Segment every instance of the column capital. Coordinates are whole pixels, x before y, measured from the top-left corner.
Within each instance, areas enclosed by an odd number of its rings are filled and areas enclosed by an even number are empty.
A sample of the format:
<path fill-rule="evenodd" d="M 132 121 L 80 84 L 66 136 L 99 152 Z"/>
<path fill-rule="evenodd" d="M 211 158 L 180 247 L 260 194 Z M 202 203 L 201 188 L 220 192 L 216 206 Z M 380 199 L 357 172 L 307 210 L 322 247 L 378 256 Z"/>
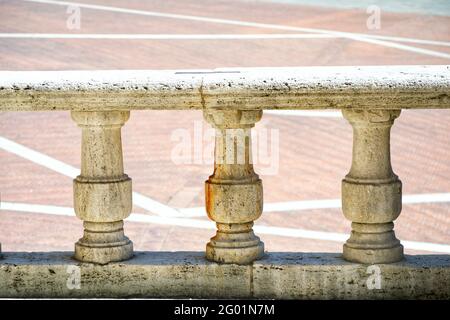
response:
<path fill-rule="evenodd" d="M 342 113 L 345 119 L 346 119 L 351 123 L 357 123 L 362 122 L 370 124 L 385 123 L 390 123 L 392 124 L 395 119 L 400 116 L 401 110 L 386 110 L 382 109 L 378 110 L 349 109 L 343 109 Z"/>
<path fill-rule="evenodd" d="M 100 126 L 123 126 L 125 122 L 129 119 L 130 113 L 129 111 L 72 111 L 71 114 L 72 119 L 81 127 Z"/>
<path fill-rule="evenodd" d="M 205 120 L 215 128 L 220 129 L 229 129 L 246 128 L 250 128 L 254 126 L 256 122 L 260 120 L 262 116 L 262 110 L 212 110 L 204 110 L 204 116 Z"/>

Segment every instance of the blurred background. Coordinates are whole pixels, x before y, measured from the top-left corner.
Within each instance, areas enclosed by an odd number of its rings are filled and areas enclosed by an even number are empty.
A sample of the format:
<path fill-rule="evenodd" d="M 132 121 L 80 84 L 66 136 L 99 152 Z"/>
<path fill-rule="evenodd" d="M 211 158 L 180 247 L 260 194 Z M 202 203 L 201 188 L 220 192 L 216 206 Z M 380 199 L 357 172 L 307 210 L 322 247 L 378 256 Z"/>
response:
<path fill-rule="evenodd" d="M 281 0 L 277 1 L 231 0 L 82 0 L 77 2 L 45 0 L 0 0 L 0 70 L 196 69 L 262 67 L 450 64 L 450 1 L 379 1 Z M 269 146 L 266 161 L 254 164 L 264 183 L 265 212 L 255 224 L 266 228 L 256 230 L 269 251 L 295 251 L 340 252 L 351 223 L 343 217 L 339 204 L 341 180 L 351 167 L 352 129 L 337 111 L 305 111 L 267 112 L 256 126 L 255 135 L 267 136 Z M 213 170 L 213 166 L 195 153 L 210 146 L 209 131 L 200 111 L 134 111 L 122 131 L 125 171 L 133 180 L 133 190 L 141 195 L 124 227 L 127 235 L 134 243 L 135 250 L 202 250 L 215 232 L 204 211 L 204 182 Z M 82 222 L 73 215 L 72 179 L 80 166 L 80 149 L 81 133 L 67 112 L 1 112 L 0 117 L 0 241 L 3 251 L 42 251 L 71 250 L 83 231 Z M 404 198 L 403 210 L 395 225 L 397 237 L 403 241 L 406 253 L 450 253 L 450 110 L 404 111 L 393 126 L 391 143 L 393 168 L 402 181 Z M 180 133 L 188 136 L 190 141 L 185 147 L 192 152 L 180 162 L 174 160 L 174 151 L 182 143 Z"/>

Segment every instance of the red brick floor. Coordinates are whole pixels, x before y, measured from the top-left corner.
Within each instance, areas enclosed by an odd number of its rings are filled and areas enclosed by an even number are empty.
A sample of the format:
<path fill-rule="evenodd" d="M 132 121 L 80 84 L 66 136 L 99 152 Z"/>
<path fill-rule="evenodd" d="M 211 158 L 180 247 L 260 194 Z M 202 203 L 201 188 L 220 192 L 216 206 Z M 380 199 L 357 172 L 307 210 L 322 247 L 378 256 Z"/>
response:
<path fill-rule="evenodd" d="M 345 39 L 197 41 L 0 39 L 0 70 L 129 69 L 156 69 L 272 66 L 434 64 L 449 64 L 446 59 Z M 266 202 L 327 199 L 337 199 L 340 195 L 340 181 L 348 171 L 351 159 L 351 127 L 341 118 L 327 118 L 271 115 L 266 114 L 256 129 L 278 130 L 280 138 L 280 158 L 278 175 L 262 175 Z M 381 30 L 374 32 L 366 29 L 364 10 L 341 10 L 244 1 L 149 1 L 87 0 L 81 2 L 164 12 L 343 31 L 408 37 L 431 40 L 450 41 L 450 17 L 422 15 L 383 13 Z M 203 182 L 212 171 L 210 164 L 175 165 L 171 159 L 171 153 L 176 143 L 170 139 L 174 131 L 183 127 L 193 133 L 195 123 L 203 121 L 199 111 L 134 111 L 123 130 L 123 145 L 126 171 L 133 179 L 134 190 L 172 207 L 194 207 L 203 205 Z M 82 9 L 82 29 L 66 30 L 66 7 L 7 0 L 0 3 L 0 32 L 79 33 L 282 33 L 286 31 L 132 15 Z M 439 193 L 450 192 L 450 161 L 449 110 L 406 111 L 395 122 L 392 132 L 392 160 L 394 169 L 404 183 L 404 194 Z M 0 135 L 76 167 L 80 165 L 80 133 L 67 112 L 38 112 L 34 113 L 4 112 L 0 114 Z M 72 182 L 69 178 L 0 149 L 0 195 L 2 201 L 72 207 Z M 82 235 L 82 222 L 73 217 L 3 211 L 0 215 L 0 239 L 3 251 L 32 251 L 73 250 L 73 243 Z M 450 203 L 405 205 L 395 226 L 399 239 L 450 244 Z M 126 233 L 133 241 L 137 250 L 201 250 L 214 232 L 210 230 L 132 222 L 126 222 Z M 265 213 L 257 223 L 262 225 L 344 233 L 349 232 L 350 226 L 337 208 L 292 212 Z M 341 251 L 341 243 L 288 237 L 261 235 L 269 251 Z M 450 53 L 449 47 L 408 44 L 420 48 Z M 151 214 L 136 206 L 133 212 Z M 406 250 L 412 254 L 420 251 Z"/>

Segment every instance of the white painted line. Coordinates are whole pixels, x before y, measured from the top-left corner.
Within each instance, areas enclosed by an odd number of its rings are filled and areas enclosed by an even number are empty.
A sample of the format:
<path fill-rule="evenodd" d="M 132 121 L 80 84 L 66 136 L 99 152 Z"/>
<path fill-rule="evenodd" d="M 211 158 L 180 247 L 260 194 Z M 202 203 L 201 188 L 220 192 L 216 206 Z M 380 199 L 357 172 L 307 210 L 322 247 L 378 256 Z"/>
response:
<path fill-rule="evenodd" d="M 402 198 L 402 203 L 405 204 L 429 203 L 439 203 L 450 202 L 450 193 L 432 193 L 428 194 L 423 194 L 403 195 Z"/>
<path fill-rule="evenodd" d="M 315 200 L 293 201 L 280 202 L 270 203 L 264 204 L 264 212 L 279 212 L 288 211 L 305 210 L 318 209 L 337 208 L 341 208 L 341 199 L 326 199 L 322 200 Z M 450 202 L 450 193 L 432 193 L 428 194 L 418 194 L 402 195 L 402 204 L 410 204 L 433 203 L 441 203 Z M 180 213 L 184 211 L 183 209 L 180 209 Z"/>
<path fill-rule="evenodd" d="M 192 217 L 203 217 L 207 216 L 206 209 L 205 207 L 191 207 L 189 208 L 177 208 L 177 209 L 179 213 L 179 217 L 187 218 Z"/>
<path fill-rule="evenodd" d="M 325 199 L 323 200 L 316 200 L 294 201 L 280 202 L 270 203 L 264 204 L 264 212 L 279 212 L 301 210 L 323 209 L 336 208 L 341 208 L 341 199 Z"/>
<path fill-rule="evenodd" d="M 142 214 L 131 214 L 129 218 L 126 219 L 126 221 L 137 222 L 149 223 L 162 225 L 166 225 L 195 228 L 215 230 L 216 226 L 214 222 L 206 220 L 191 219 L 183 218 L 165 217 L 153 216 Z"/>
<path fill-rule="evenodd" d="M 275 212 L 284 212 L 297 211 L 321 209 L 341 209 L 341 199 L 324 199 L 322 200 L 313 200 L 291 201 L 264 203 L 264 213 Z M 434 203 L 450 203 L 450 193 L 434 193 L 430 194 L 418 194 L 402 195 L 402 202 L 404 205 L 409 204 Z M 182 217 L 200 217 L 205 216 L 205 207 L 193 207 L 191 208 L 181 208 L 177 209 Z"/>
<path fill-rule="evenodd" d="M 401 240 L 402 245 L 407 249 L 424 251 L 439 252 L 446 253 L 450 253 L 450 245 L 441 244 L 424 242 L 408 241 L 403 241 Z"/>
<path fill-rule="evenodd" d="M 301 229 L 289 228 L 281 227 L 263 226 L 255 225 L 253 228 L 256 234 L 265 234 L 269 235 L 290 237 L 297 238 L 302 238 L 309 239 L 330 241 L 343 243 L 349 238 L 349 234 L 327 232 L 319 231 L 312 231 Z"/>
<path fill-rule="evenodd" d="M 362 41 L 365 42 L 392 48 L 408 51 L 420 54 L 449 59 L 450 59 L 450 54 L 448 54 L 432 50 L 424 49 L 416 47 L 401 44 L 382 40 L 365 38 L 362 40 L 359 38 Z M 358 38 L 355 38 L 355 40 L 358 40 Z"/>
<path fill-rule="evenodd" d="M 0 33 L 0 38 L 27 39 L 138 39 L 161 40 L 230 40 L 263 39 L 312 39 L 335 38 L 344 38 L 341 36 L 326 34 L 314 34 L 309 33 L 295 34 L 288 33 L 280 34 L 86 34 L 88 33 L 78 34 L 48 33 Z M 363 34 L 357 34 L 368 38 L 373 39 L 429 45 L 450 47 L 450 42 L 397 37 L 389 36 L 379 36 Z"/>
<path fill-rule="evenodd" d="M 10 152 L 56 172 L 74 178 L 80 173 L 79 169 L 36 151 L 10 140 L 0 136 L 0 149 Z M 182 208 L 179 209 L 168 206 L 141 194 L 137 192 L 133 192 L 133 204 L 139 207 L 161 216 L 172 217 L 204 217 L 206 212 L 204 207 Z M 264 212 L 278 212 L 308 210 L 318 209 L 337 208 L 341 207 L 341 199 L 324 199 L 320 200 L 286 201 L 284 202 L 264 203 Z M 450 202 L 450 193 L 435 193 L 431 194 L 421 194 L 403 195 L 402 200 L 403 204 L 436 203 Z"/>
<path fill-rule="evenodd" d="M 75 216 L 74 208 L 69 207 L 57 206 L 49 205 L 29 204 L 23 203 L 9 202 L 5 202 L 1 201 L 0 204 L 0 210 L 21 212 L 38 213 L 54 215 L 71 216 Z"/>
<path fill-rule="evenodd" d="M 240 40 L 291 39 L 312 39 L 333 38 L 337 38 L 337 36 L 324 34 L 243 34 L 66 34 L 58 33 L 54 34 L 46 33 L 0 33 L 0 38 L 23 39 L 113 39 L 136 40 Z"/>
<path fill-rule="evenodd" d="M 31 149 L 13 141 L 0 136 L 0 148 L 44 167 L 74 179 L 80 173 L 79 169 L 34 150 Z M 137 192 L 133 192 L 133 204 L 141 208 L 162 216 L 178 216 L 180 215 L 179 211 L 152 199 Z"/>
<path fill-rule="evenodd" d="M 47 4 L 65 6 L 76 6 L 80 8 L 85 8 L 89 9 L 123 13 L 157 17 L 175 19 L 212 23 L 243 26 L 250 27 L 291 31 L 306 32 L 324 34 L 347 38 L 354 40 L 394 48 L 426 55 L 450 59 L 450 54 L 394 43 L 371 37 L 370 38 L 363 34 L 335 31 L 323 29 L 307 28 L 282 25 L 251 22 L 237 20 L 214 18 L 198 16 L 177 14 L 166 13 L 151 11 L 131 9 L 117 7 L 107 6 L 65 1 L 43 0 L 22 0 L 24 1 Z"/>
<path fill-rule="evenodd" d="M 291 116 L 312 117 L 316 117 L 337 118 L 342 118 L 342 113 L 339 111 L 326 111 L 304 110 L 264 110 L 263 113 L 265 114 L 269 114 L 285 116 Z"/>
<path fill-rule="evenodd" d="M 180 216 L 179 211 L 164 204 L 150 198 L 137 192 L 132 193 L 133 199 L 132 197 L 133 205 L 142 208 L 156 214 L 160 216 L 164 216 L 168 217 L 175 216 Z"/>
<path fill-rule="evenodd" d="M 287 237 L 300 238 L 328 241 L 343 243 L 349 236 L 348 234 L 319 231 L 314 231 L 292 228 L 255 225 L 254 229 L 256 233 L 270 235 Z M 215 224 L 210 221 L 184 218 L 162 217 L 132 213 L 126 221 L 147 223 L 185 227 L 215 230 Z M 0 210 L 4 210 L 20 212 L 51 214 L 51 215 L 74 216 L 73 208 L 54 206 L 50 206 L 27 204 L 20 203 L 2 202 L 0 206 Z M 426 242 L 406 241 L 401 240 L 403 246 L 407 249 L 446 253 L 450 253 L 450 245 Z"/>
<path fill-rule="evenodd" d="M 392 41 L 396 42 L 400 42 L 411 43 L 428 45 L 439 46 L 443 46 L 450 47 L 450 42 L 442 41 L 431 40 L 419 39 L 400 37 L 392 36 L 370 35 L 364 34 L 358 34 L 365 37 L 375 39 Z"/>
<path fill-rule="evenodd" d="M 60 161 L 39 152 L 17 143 L 13 141 L 0 136 L 0 148 L 4 150 L 17 155 L 49 169 L 69 177 L 74 178 L 81 173 L 79 169 Z"/>

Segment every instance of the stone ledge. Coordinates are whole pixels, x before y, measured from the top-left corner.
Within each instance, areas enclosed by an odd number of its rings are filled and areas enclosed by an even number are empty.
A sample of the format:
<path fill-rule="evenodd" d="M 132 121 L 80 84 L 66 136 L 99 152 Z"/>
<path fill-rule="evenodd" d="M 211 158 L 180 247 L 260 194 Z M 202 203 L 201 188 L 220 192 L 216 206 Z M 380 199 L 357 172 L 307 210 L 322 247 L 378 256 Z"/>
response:
<path fill-rule="evenodd" d="M 132 260 L 120 263 L 114 263 L 104 266 L 80 263 L 72 259 L 73 252 L 49 252 L 45 253 L 3 253 L 3 257 L 0 261 L 0 297 L 93 297 L 214 298 L 272 298 L 295 299 L 450 299 L 450 255 L 427 255 L 407 256 L 405 261 L 389 265 L 378 265 L 381 276 L 381 289 L 368 290 L 367 281 L 373 274 L 369 272 L 367 265 L 346 262 L 336 253 L 271 253 L 251 266 L 221 265 L 205 260 L 203 252 L 137 252 Z M 72 266 L 78 266 L 81 273 L 80 289 L 69 289 L 67 284 L 74 271 Z"/>
<path fill-rule="evenodd" d="M 215 109 L 219 108 L 232 109 L 341 109 L 354 108 L 361 109 L 450 108 L 450 66 L 446 65 L 434 66 L 368 66 L 261 68 L 218 69 L 208 70 L 108 70 L 86 71 L 0 71 L 0 111 L 39 111 L 68 110 L 91 111 L 126 110 L 146 110 Z"/>

